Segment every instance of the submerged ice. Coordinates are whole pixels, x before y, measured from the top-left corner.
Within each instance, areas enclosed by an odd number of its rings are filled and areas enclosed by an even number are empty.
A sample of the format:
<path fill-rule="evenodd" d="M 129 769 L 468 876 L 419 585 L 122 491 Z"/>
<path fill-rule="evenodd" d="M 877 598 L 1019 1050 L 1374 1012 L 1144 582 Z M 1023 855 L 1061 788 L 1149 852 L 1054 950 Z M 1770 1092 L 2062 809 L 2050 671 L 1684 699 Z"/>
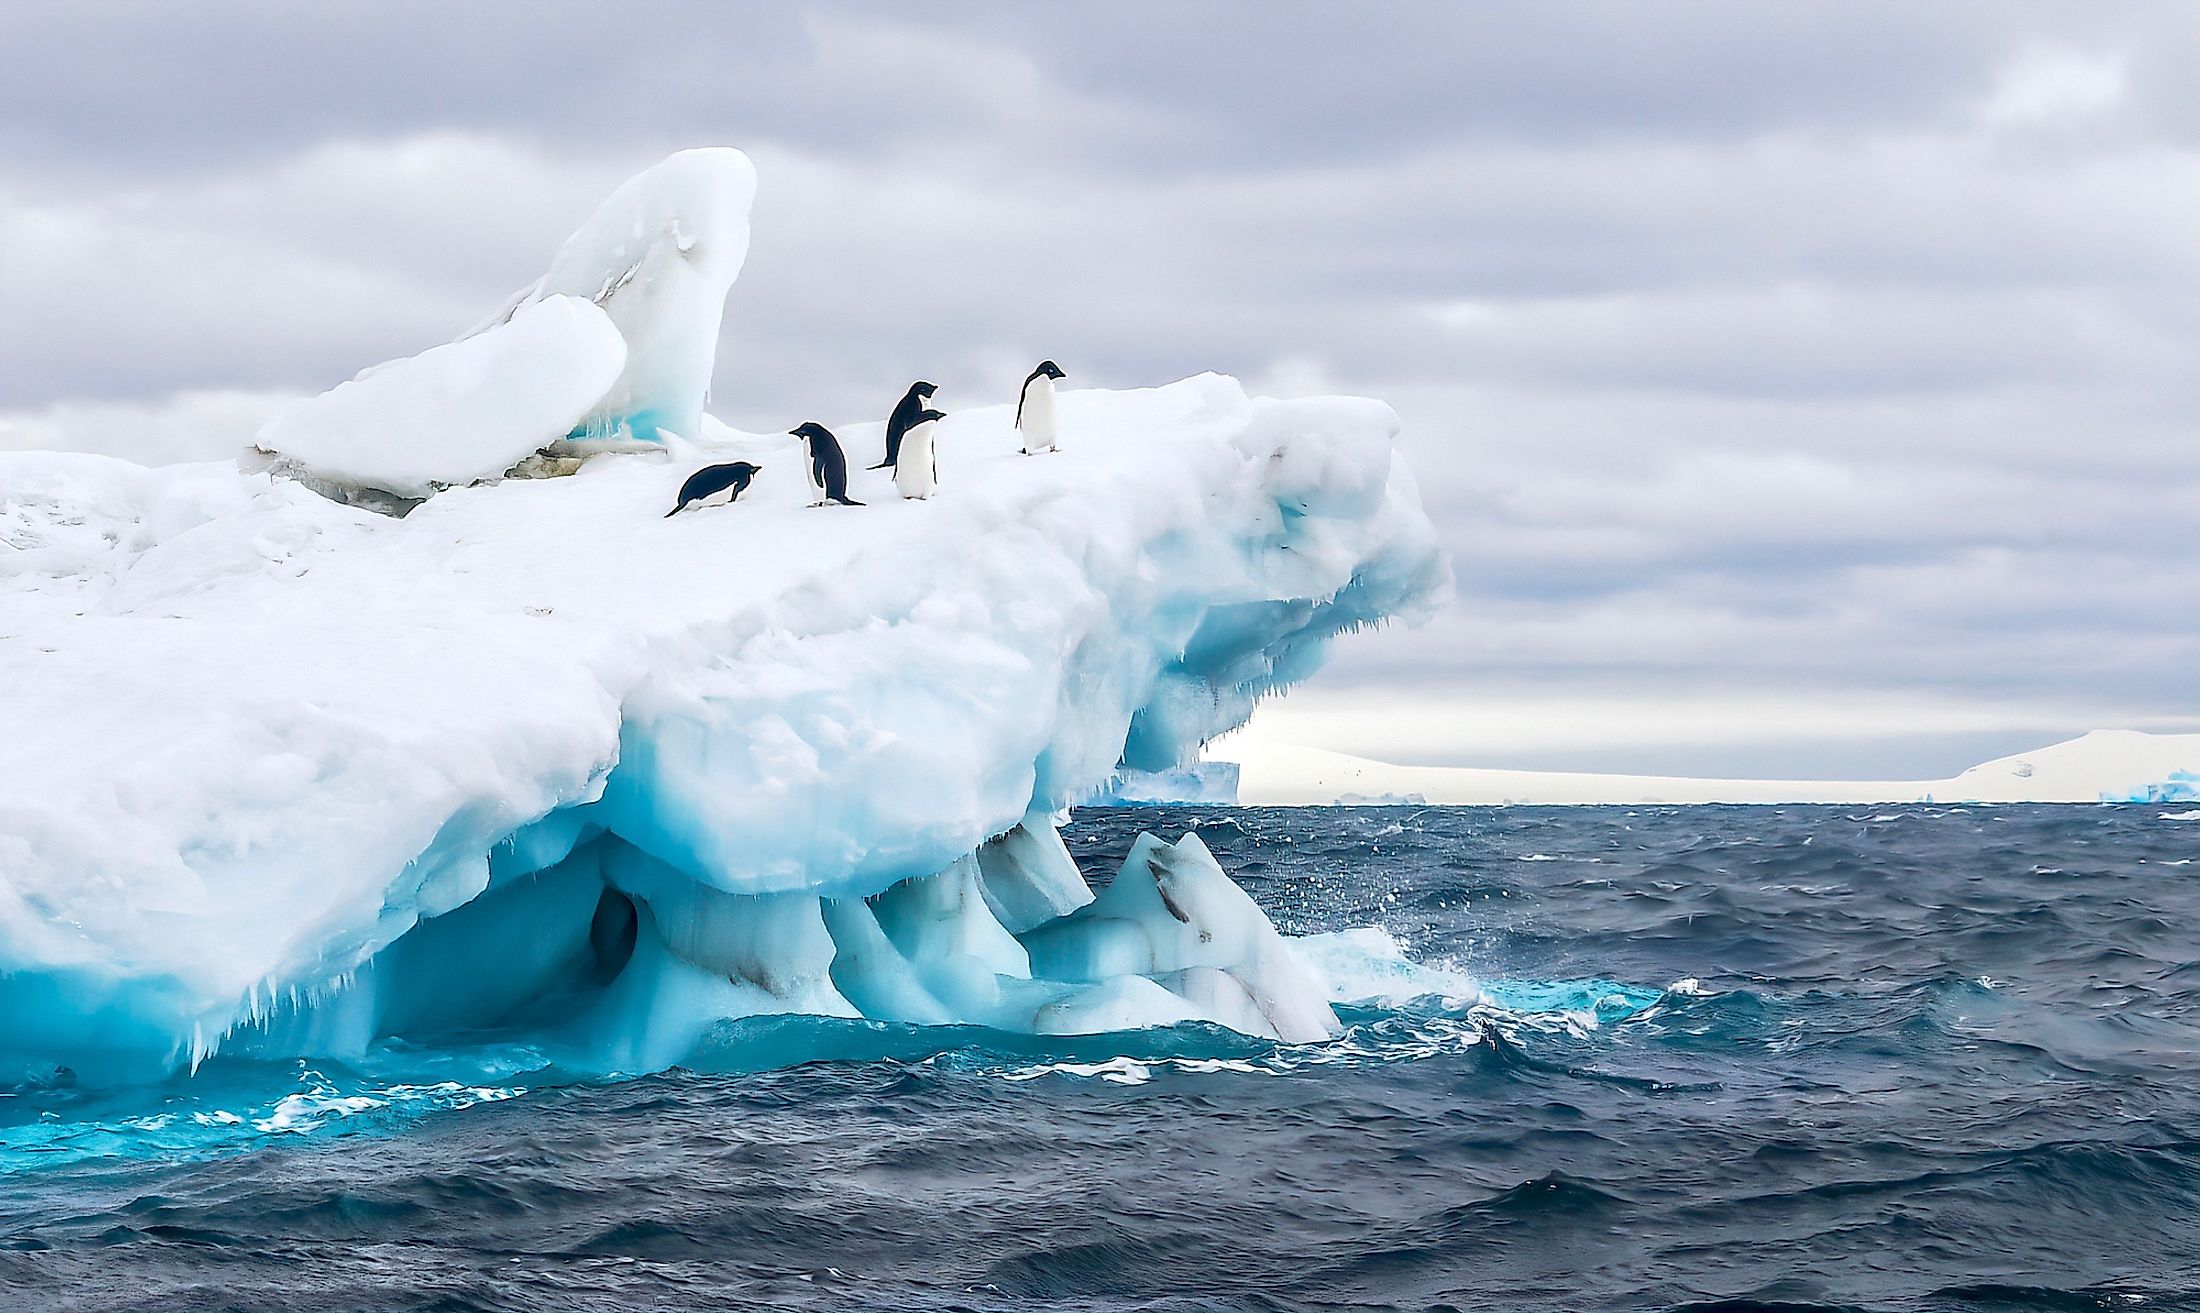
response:
<path fill-rule="evenodd" d="M 1056 834 L 1057 819 L 1120 772 L 1173 770 L 1270 692 L 1307 676 L 1332 637 L 1423 606 L 1445 574 L 1382 404 L 1352 399 L 1261 401 L 1211 374 L 1150 391 L 1062 393 L 1059 454 L 1019 457 L 1012 404 L 956 412 L 936 424 L 937 497 L 894 498 L 886 471 L 853 474 L 861 509 L 812 510 L 793 438 L 739 433 L 699 413 L 708 368 L 692 351 L 746 248 L 747 164 L 708 151 L 614 197 L 508 314 L 474 337 L 366 375 L 276 426 L 323 475 L 426 498 L 399 519 L 228 464 L 143 468 L 99 456 L 0 455 L 0 778 L 0 1080 L 153 1078 L 221 1051 L 347 1057 L 379 1045 L 499 1031 L 529 1035 L 575 1066 L 636 1071 L 677 1063 L 728 1021 L 788 1012 L 1064 1034 L 1200 1021 L 1294 1043 L 1333 1032 L 1327 985 L 1193 838 L 1141 838 L 1097 898 Z M 738 505 L 661 518 L 693 464 L 653 447 L 599 456 L 568 476 L 461 486 L 571 432 L 634 431 L 636 417 L 687 437 L 685 456 L 750 460 L 764 471 Z M 535 371 L 563 374 L 564 392 L 525 386 Z"/>

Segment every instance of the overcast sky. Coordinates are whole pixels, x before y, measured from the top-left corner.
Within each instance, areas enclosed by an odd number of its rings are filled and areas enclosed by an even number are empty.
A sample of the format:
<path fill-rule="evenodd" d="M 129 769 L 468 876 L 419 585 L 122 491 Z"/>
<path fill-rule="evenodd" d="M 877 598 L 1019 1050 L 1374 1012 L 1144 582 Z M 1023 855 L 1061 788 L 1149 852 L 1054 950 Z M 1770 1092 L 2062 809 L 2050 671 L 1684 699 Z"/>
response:
<path fill-rule="evenodd" d="M 541 272 L 559 241 L 624 177 L 687 145 L 738 144 L 761 173 L 752 249 L 728 311 L 712 409 L 743 428 L 880 418 L 911 377 L 935 378 L 948 406 L 1006 401 L 1034 358 L 1056 357 L 1078 385 L 1143 386 L 1214 368 L 1275 396 L 1341 390 L 1387 398 L 1459 576 L 1453 605 L 1432 625 L 1348 640 L 1321 678 L 1274 709 L 1275 732 L 1398 761 L 1701 773 L 1927 776 L 2094 727 L 2200 729 L 2200 79 L 2200 5 L 1099 4 L 1095 5 L 50 4 L 10 2 L 0 22 L 0 446 L 83 446 L 159 461 L 233 452 L 275 402 L 453 337 Z"/>

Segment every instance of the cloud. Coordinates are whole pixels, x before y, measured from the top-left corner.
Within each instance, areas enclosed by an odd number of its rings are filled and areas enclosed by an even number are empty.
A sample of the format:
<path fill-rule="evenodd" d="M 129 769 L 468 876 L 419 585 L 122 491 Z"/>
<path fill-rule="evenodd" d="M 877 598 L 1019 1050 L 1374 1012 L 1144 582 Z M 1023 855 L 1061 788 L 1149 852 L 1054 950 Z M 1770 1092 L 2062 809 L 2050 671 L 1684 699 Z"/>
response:
<path fill-rule="evenodd" d="M 235 391 L 180 392 L 153 402 L 66 400 L 35 411 L 0 415 L 0 451 L 57 450 L 113 455 L 144 465 L 232 459 L 246 450 L 261 426 L 298 398 L 296 394 Z"/>
<path fill-rule="evenodd" d="M 1387 397 L 1459 575 L 1458 606 L 1433 628 L 1343 645 L 1321 686 L 1342 695 L 1551 706 L 1624 694 L 1646 724 L 1706 706 L 1740 760 L 1770 760 L 1746 728 L 1766 700 L 1955 711 L 1873 719 L 1892 755 L 1987 733 L 1972 712 L 2025 732 L 2190 716 L 2200 641 L 2200 160 L 2200 101 L 2175 56 L 2200 36 L 2190 8 L 1633 6 L 1520 9 L 1057 4 L 1006 23 L 993 5 L 652 6 L 644 16 L 571 5 L 151 9 L 91 4 L 9 6 L 0 39 L 16 56 L 0 126 L 0 443 L 104 447 L 147 459 L 218 454 L 263 406 L 452 337 L 527 280 L 612 185 L 671 149 L 712 140 L 750 148 L 762 174 L 751 259 L 730 301 L 712 407 L 747 427 L 876 418 L 911 376 L 935 378 L 951 406 L 1004 400 L 1038 355 L 1061 358 L 1081 385 L 1137 386 L 1216 368 L 1280 391 L 1348 390 Z M 1458 761 L 1483 751 L 1468 718 L 1456 722 Z"/>
<path fill-rule="evenodd" d="M 2008 128 L 2063 127 L 2098 119 L 2113 113 L 2126 104 L 2130 78 L 2129 64 L 2119 53 L 2093 54 L 2069 48 L 2037 47 L 2025 51 L 2001 69 L 1991 92 L 1979 107 L 1979 118 L 1990 126 Z"/>
<path fill-rule="evenodd" d="M 0 203 L 0 293 L 7 307 L 0 320 L 0 404 L 17 407 L 76 397 L 152 397 L 171 390 L 216 387 L 320 390 L 377 361 L 418 351 L 460 333 L 543 268 L 557 244 L 625 173 L 629 162 L 550 157 L 492 139 L 445 134 L 380 142 L 337 141 L 249 170 L 147 180 L 128 170 L 95 178 L 18 171 Z"/>

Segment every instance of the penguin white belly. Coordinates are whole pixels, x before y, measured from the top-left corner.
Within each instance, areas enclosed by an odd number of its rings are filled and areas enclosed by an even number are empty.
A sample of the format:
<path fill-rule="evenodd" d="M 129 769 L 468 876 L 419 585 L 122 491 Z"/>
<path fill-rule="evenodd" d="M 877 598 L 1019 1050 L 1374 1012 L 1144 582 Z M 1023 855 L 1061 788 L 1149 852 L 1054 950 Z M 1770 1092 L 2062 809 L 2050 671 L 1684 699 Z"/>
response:
<path fill-rule="evenodd" d="M 894 482 L 901 495 L 908 499 L 928 499 L 937 488 L 936 454 L 933 433 L 936 421 L 927 421 L 908 430 L 904 435 L 897 462 L 894 468 Z"/>
<path fill-rule="evenodd" d="M 1042 375 L 1031 380 L 1025 392 L 1018 426 L 1023 438 L 1023 450 L 1028 453 L 1055 450 L 1057 423 L 1055 386 L 1051 378 Z"/>

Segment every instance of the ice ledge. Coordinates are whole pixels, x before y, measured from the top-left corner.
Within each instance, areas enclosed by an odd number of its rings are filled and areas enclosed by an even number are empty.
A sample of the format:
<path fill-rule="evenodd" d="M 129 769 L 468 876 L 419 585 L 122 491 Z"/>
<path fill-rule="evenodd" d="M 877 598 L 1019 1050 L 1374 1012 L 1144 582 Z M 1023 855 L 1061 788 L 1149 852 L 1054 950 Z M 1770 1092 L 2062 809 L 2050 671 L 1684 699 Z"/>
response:
<path fill-rule="evenodd" d="M 331 992 L 416 925 L 561 862 L 574 847 L 614 840 L 706 892 L 849 900 L 943 873 L 1033 812 L 1053 813 L 1126 768 L 1165 771 L 1247 716 L 1259 695 L 1307 676 L 1334 635 L 1426 606 L 1447 577 L 1409 475 L 1392 454 L 1395 415 L 1366 400 L 1250 401 L 1232 380 L 1209 375 L 1150 391 L 1065 393 L 1063 454 L 1020 458 L 1006 408 L 959 412 L 940 425 L 941 496 L 902 503 L 879 473 L 857 476 L 862 509 L 809 510 L 792 439 L 716 431 L 711 456 L 754 460 L 766 471 L 738 506 L 660 519 L 689 464 L 652 456 L 605 457 L 569 478 L 451 490 L 396 521 L 216 465 L 149 470 L 98 457 L 2 456 L 0 690 L 0 775 L 0 1063 L 138 1074 L 182 1064 L 291 997 Z"/>

